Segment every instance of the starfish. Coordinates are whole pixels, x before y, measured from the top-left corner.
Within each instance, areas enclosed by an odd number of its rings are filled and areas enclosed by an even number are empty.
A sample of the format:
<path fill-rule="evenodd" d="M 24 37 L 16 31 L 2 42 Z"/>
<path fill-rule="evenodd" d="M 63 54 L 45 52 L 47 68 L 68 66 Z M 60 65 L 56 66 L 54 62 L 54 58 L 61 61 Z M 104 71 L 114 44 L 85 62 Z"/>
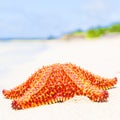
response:
<path fill-rule="evenodd" d="M 116 77 L 112 78 L 105 78 L 98 75 L 94 75 L 94 74 L 75 65 L 76 64 L 67 63 L 63 64 L 57 63 L 56 64 L 48 65 L 49 66 L 44 66 L 29 77 L 26 82 L 23 83 L 17 86 L 12 89 L 8 90 L 3 89 L 3 95 L 7 98 L 12 99 L 12 108 L 17 110 L 22 109 L 30 108 L 42 105 L 55 103 L 58 102 L 62 102 L 68 100 L 76 95 L 82 95 L 86 96 L 91 100 L 97 102 L 102 102 L 106 101 L 109 96 L 108 92 L 107 90 L 111 88 L 117 83 L 117 79 Z"/>

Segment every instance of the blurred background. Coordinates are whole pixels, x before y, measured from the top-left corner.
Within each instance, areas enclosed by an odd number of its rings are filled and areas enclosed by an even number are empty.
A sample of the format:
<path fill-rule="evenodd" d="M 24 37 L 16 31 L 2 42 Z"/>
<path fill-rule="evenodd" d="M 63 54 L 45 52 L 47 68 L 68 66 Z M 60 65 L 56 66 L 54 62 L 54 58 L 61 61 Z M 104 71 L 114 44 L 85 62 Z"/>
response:
<path fill-rule="evenodd" d="M 120 1 L 118 0 L 66 0 L 17 0 L 0 0 L 0 39 L 15 39 L 13 38 L 22 39 L 42 39 L 57 38 L 67 33 L 72 32 L 77 30 L 81 30 L 85 31 L 91 28 L 101 26 L 103 27 L 108 26 L 115 23 L 119 23 L 120 21 Z"/>
<path fill-rule="evenodd" d="M 95 70 L 98 68 L 102 69 L 101 66 L 106 65 L 106 67 L 110 66 L 114 61 L 107 55 L 111 53 L 113 55 L 112 58 L 118 58 L 118 54 L 120 42 L 119 42 L 114 43 L 117 38 L 120 41 L 120 0 L 58 0 L 0 0 L 0 77 L 3 82 L 0 81 L 0 87 L 4 85 L 9 85 L 14 83 L 12 82 L 8 84 L 5 81 L 11 80 L 15 82 L 19 80 L 23 80 L 40 67 L 44 65 L 50 64 L 56 62 L 72 62 L 76 64 L 81 65 L 86 68 Z M 109 39 L 110 39 L 108 43 L 104 42 Z M 109 52 L 113 49 L 116 51 Z M 97 41 L 101 41 L 100 43 L 95 41 L 98 39 Z M 115 61 L 117 66 L 118 61 Z M 114 48 L 110 48 L 113 46 Z M 105 55 L 102 54 L 105 53 Z"/>

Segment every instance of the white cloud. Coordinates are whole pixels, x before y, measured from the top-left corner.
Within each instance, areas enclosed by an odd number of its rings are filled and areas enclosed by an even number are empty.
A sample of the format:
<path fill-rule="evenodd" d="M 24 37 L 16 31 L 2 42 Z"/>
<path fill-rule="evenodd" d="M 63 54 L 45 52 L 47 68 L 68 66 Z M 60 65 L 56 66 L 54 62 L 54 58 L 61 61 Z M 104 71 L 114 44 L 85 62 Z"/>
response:
<path fill-rule="evenodd" d="M 92 11 L 94 14 L 94 12 L 98 12 L 106 10 L 108 7 L 107 3 L 103 0 L 87 0 L 87 2 L 85 2 L 82 9 L 86 11 Z"/>

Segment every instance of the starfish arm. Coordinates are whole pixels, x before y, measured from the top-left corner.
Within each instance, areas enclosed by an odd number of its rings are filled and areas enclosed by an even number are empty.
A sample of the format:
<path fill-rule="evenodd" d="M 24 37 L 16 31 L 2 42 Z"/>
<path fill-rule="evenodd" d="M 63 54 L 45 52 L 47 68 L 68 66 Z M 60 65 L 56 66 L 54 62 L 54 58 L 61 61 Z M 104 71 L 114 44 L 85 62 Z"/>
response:
<path fill-rule="evenodd" d="M 19 98 L 24 95 L 25 92 L 32 87 L 32 83 L 33 85 L 36 81 L 41 80 L 39 78 L 43 73 L 43 71 L 47 68 L 49 67 L 44 67 L 40 69 L 36 72 L 29 78 L 28 79 L 27 81 L 23 83 L 18 86 L 17 86 L 14 88 L 10 90 L 5 90 L 4 88 L 2 92 L 5 97 L 11 99 L 15 99 Z"/>
<path fill-rule="evenodd" d="M 117 78 L 116 77 L 114 78 L 108 78 L 100 77 L 99 75 L 95 75 L 90 72 L 86 71 L 82 69 L 81 70 L 82 74 L 84 75 L 85 79 L 89 80 L 91 84 L 96 86 L 97 87 L 102 90 L 106 90 L 112 88 L 117 82 Z"/>
<path fill-rule="evenodd" d="M 25 109 L 34 107 L 47 104 L 52 103 L 52 101 L 55 101 L 49 98 L 51 97 L 47 97 L 47 93 L 46 95 L 45 92 L 40 93 L 42 92 L 37 92 L 39 93 L 30 96 L 26 96 L 26 95 L 23 97 L 19 99 L 13 100 L 12 103 L 12 108 L 16 110 Z"/>
<path fill-rule="evenodd" d="M 29 93 L 28 93 L 19 99 L 13 100 L 12 103 L 12 108 L 17 110 L 22 109 L 24 109 L 38 106 L 43 105 L 49 103 L 50 99 L 49 96 L 48 98 L 46 93 L 45 95 L 45 91 L 41 91 L 43 92 L 39 91 L 38 93 L 30 95 Z M 49 98 L 49 102 L 48 100 Z"/>
<path fill-rule="evenodd" d="M 48 88 L 45 87 L 47 81 L 50 76 L 52 71 L 52 67 L 50 67 L 46 69 L 45 70 L 42 74 L 40 78 L 39 79 L 41 80 L 36 80 L 36 83 L 35 81 L 33 85 L 32 83 L 32 87 L 27 90 L 24 94 L 24 96 L 23 96 L 18 99 L 13 100 L 12 104 L 12 108 L 15 109 L 23 109 L 33 107 L 40 105 L 43 105 L 43 102 L 45 105 L 47 98 L 47 97 L 49 93 Z"/>
<path fill-rule="evenodd" d="M 19 98 L 26 92 L 24 91 L 28 91 L 26 90 L 31 86 L 29 85 L 33 82 L 33 78 L 32 77 L 30 78 L 25 82 L 18 86 L 17 86 L 14 88 L 10 90 L 5 90 L 4 88 L 2 92 L 3 94 L 6 98 L 13 99 Z"/>
<path fill-rule="evenodd" d="M 27 93 L 22 97 L 19 99 L 13 100 L 12 103 L 12 108 L 16 110 L 31 108 L 38 106 L 44 105 L 51 104 L 59 102 L 63 102 L 67 100 L 68 100 L 74 96 L 74 92 L 72 92 L 69 90 L 66 91 L 66 87 L 64 86 L 63 88 L 62 85 L 58 86 L 56 86 L 52 87 L 49 83 L 48 80 L 46 84 L 44 84 L 44 87 L 34 93 L 33 92 L 32 90 L 32 94 Z"/>
<path fill-rule="evenodd" d="M 84 80 L 85 79 L 93 85 L 97 87 L 102 90 L 106 90 L 112 88 L 117 82 L 117 78 L 116 77 L 112 78 L 109 79 L 109 78 L 100 77 L 99 75 L 95 75 L 88 71 L 80 68 L 80 67 L 77 66 L 72 64 L 67 64 L 67 66 L 72 67 L 70 68 L 74 69 L 75 73 L 79 76 L 83 75 Z"/>
<path fill-rule="evenodd" d="M 116 77 L 114 78 L 109 78 L 111 79 L 102 77 L 98 76 L 100 75 L 95 75 L 90 72 L 83 70 L 85 69 L 80 69 L 81 74 L 83 74 L 86 80 L 87 79 L 92 83 L 90 84 L 94 85 L 100 89 L 106 90 L 112 88 L 117 82 L 117 78 Z"/>
<path fill-rule="evenodd" d="M 108 97 L 108 92 L 105 90 L 101 90 L 95 86 L 90 84 L 90 83 L 85 80 L 84 77 L 80 76 L 79 76 L 73 71 L 74 70 L 69 67 L 65 65 L 63 65 L 63 68 L 65 72 L 74 82 L 79 88 L 79 90 L 77 94 L 78 95 L 82 95 L 86 96 L 92 100 L 92 101 L 103 102 L 101 101 L 106 101 Z"/>
<path fill-rule="evenodd" d="M 24 109 L 31 108 L 43 105 L 52 104 L 58 102 L 62 102 L 69 99 L 68 97 L 68 99 L 65 97 L 66 98 L 62 97 L 56 97 L 57 92 L 56 94 L 55 92 L 48 90 L 46 92 L 44 88 L 44 91 L 40 91 L 37 93 L 29 97 L 25 96 L 27 97 L 22 98 L 12 101 L 12 108 L 16 110 Z"/>
<path fill-rule="evenodd" d="M 62 102 L 71 98 L 64 97 L 60 97 L 57 93 L 58 93 L 57 89 L 53 88 L 49 88 L 48 86 L 44 86 L 42 89 L 35 94 L 29 95 L 31 96 L 25 95 L 26 96 L 19 98 L 21 99 L 17 99 L 13 101 L 12 102 L 12 108 L 16 110 L 31 108 L 43 105 L 52 104 L 58 102 Z"/>

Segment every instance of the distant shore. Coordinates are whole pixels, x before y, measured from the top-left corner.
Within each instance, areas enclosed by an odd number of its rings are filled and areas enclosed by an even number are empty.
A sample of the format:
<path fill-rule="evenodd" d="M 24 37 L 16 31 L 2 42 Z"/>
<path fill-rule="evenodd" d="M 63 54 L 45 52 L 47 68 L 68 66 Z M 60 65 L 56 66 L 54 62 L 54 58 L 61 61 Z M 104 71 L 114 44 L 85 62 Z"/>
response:
<path fill-rule="evenodd" d="M 72 40 L 70 41 L 75 40 L 93 40 L 108 39 L 120 39 L 120 33 L 108 33 L 104 35 L 99 37 L 91 38 L 85 38 L 87 37 L 83 36 L 83 34 L 81 35 L 77 35 L 67 34 L 60 37 L 59 38 L 49 39 L 34 38 L 6 38 L 2 39 L 1 37 L 0 42 L 15 41 L 19 41 L 26 42 L 24 41 L 28 42 L 30 41 L 33 42 L 37 41 L 35 42 L 41 41 L 45 41 L 43 42 L 48 41 L 52 41 L 61 40 L 68 41 Z"/>

